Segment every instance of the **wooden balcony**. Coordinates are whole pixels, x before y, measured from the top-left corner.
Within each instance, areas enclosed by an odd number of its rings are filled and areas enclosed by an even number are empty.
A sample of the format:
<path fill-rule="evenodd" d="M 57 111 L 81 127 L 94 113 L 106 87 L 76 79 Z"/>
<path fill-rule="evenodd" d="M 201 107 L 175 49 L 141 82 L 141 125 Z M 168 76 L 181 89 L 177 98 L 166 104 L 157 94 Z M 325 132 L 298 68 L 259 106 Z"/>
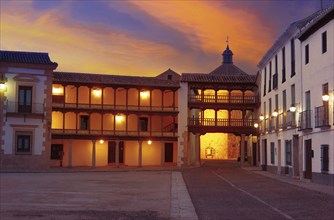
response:
<path fill-rule="evenodd" d="M 238 135 L 245 134 L 247 135 L 252 134 L 257 135 L 258 133 L 258 129 L 254 127 L 255 122 L 257 122 L 256 120 L 252 119 L 248 119 L 244 120 L 240 119 L 225 119 L 203 118 L 205 119 L 197 118 L 188 118 L 188 131 L 189 131 L 193 133 L 199 133 L 203 134 L 208 133 L 233 133 Z"/>
<path fill-rule="evenodd" d="M 92 104 L 70 103 L 61 103 L 53 102 L 52 105 L 52 110 L 55 111 L 62 111 L 62 112 L 66 111 L 81 112 L 79 111 L 91 112 L 112 113 L 120 113 L 118 112 L 127 113 L 149 112 L 152 113 L 172 113 L 177 114 L 178 112 L 178 107 L 172 106 L 150 106 L 128 105 L 124 105 L 102 104 Z"/>
<path fill-rule="evenodd" d="M 216 95 L 218 96 L 212 95 L 190 95 L 188 98 L 188 107 L 193 108 L 199 108 L 206 107 L 210 108 L 219 107 L 228 109 L 231 108 L 235 109 L 236 108 L 246 107 L 247 108 L 256 108 L 258 104 L 258 96 L 234 96 Z"/>
<path fill-rule="evenodd" d="M 169 131 L 137 131 L 115 130 L 96 130 L 88 129 L 90 130 L 70 129 L 55 129 L 51 129 L 52 138 L 57 139 L 67 138 L 74 139 L 90 139 L 88 140 L 95 139 L 95 140 L 102 139 L 107 139 L 111 140 L 113 139 L 134 140 L 156 140 L 154 139 L 160 140 L 177 141 L 177 130 Z"/>

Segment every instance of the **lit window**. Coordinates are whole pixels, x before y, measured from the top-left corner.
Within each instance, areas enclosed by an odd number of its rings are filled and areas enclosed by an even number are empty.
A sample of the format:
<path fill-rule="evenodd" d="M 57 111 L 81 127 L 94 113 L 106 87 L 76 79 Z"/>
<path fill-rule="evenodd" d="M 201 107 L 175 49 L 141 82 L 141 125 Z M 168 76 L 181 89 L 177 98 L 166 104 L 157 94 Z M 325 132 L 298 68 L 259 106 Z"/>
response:
<path fill-rule="evenodd" d="M 63 95 L 64 94 L 64 90 L 62 86 L 60 85 L 53 85 L 52 90 L 52 95 Z"/>
<path fill-rule="evenodd" d="M 94 96 L 99 97 L 102 95 L 102 91 L 101 88 L 94 88 L 93 91 L 92 90 Z"/>
<path fill-rule="evenodd" d="M 147 99 L 150 95 L 149 91 L 145 90 L 146 91 L 141 91 L 140 93 L 140 97 L 143 99 Z"/>

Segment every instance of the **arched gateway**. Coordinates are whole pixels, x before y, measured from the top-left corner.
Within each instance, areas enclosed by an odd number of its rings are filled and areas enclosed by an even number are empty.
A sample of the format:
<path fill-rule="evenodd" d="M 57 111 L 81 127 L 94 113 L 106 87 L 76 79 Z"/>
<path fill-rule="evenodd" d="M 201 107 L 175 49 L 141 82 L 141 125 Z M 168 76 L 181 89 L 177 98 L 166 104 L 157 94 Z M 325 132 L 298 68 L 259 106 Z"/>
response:
<path fill-rule="evenodd" d="M 180 82 L 181 87 L 179 93 L 179 97 L 189 97 L 186 103 L 180 100 L 178 108 L 187 110 L 179 113 L 179 145 L 180 151 L 184 154 L 180 157 L 184 160 L 180 162 L 184 165 L 199 164 L 202 159 L 230 159 L 235 160 L 240 157 L 242 165 L 246 162 L 252 165 L 256 165 L 257 161 L 257 138 L 258 132 L 256 115 L 259 102 L 256 82 L 257 78 L 256 75 L 249 75 L 233 64 L 233 54 L 228 45 L 226 49 L 223 53 L 223 63 L 211 72 L 207 74 L 197 73 L 183 73 Z M 239 156 L 244 154 L 244 158 Z"/>

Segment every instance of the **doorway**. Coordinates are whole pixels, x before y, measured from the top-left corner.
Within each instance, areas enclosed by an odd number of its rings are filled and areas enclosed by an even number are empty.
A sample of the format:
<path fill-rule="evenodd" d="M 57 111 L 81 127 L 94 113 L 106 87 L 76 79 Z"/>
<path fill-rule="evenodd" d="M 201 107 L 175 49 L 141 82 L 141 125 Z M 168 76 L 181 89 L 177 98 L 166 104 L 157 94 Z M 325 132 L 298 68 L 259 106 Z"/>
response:
<path fill-rule="evenodd" d="M 312 179 L 312 139 L 308 139 L 310 140 L 305 140 L 305 176 L 303 176 L 307 179 Z"/>
<path fill-rule="evenodd" d="M 267 169 L 267 140 L 265 139 L 263 140 L 262 141 L 262 147 L 263 151 L 261 152 L 263 152 L 262 157 L 262 170 L 266 171 Z"/>
<path fill-rule="evenodd" d="M 293 155 L 292 153 L 293 158 L 292 162 L 293 166 L 293 176 L 299 176 L 299 136 L 297 135 L 293 135 L 293 144 L 292 142 L 293 148 Z"/>
<path fill-rule="evenodd" d="M 277 172 L 280 176 L 282 168 L 280 167 L 282 166 L 281 161 L 281 140 L 278 140 L 278 151 L 277 149 L 278 153 L 277 151 L 278 159 L 278 167 Z"/>
<path fill-rule="evenodd" d="M 166 163 L 170 163 L 173 162 L 173 143 L 165 143 L 165 161 Z"/>
<path fill-rule="evenodd" d="M 108 144 L 108 163 L 115 163 L 116 161 L 116 142 L 114 141 L 109 141 Z M 119 143 L 119 163 L 124 163 L 124 143 L 125 142 L 121 141 Z"/>

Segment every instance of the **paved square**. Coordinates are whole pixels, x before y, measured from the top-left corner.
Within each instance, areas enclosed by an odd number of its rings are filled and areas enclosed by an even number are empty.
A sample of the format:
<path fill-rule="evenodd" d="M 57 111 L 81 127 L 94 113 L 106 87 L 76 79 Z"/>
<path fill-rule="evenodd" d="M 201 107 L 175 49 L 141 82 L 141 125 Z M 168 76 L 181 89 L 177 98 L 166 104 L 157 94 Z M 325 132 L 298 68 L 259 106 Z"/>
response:
<path fill-rule="evenodd" d="M 62 173 L 0 173 L 1 183 L 0 205 L 1 209 L 1 220 L 10 219 L 100 219 L 169 219 L 171 212 L 171 182 L 172 176 L 170 171 L 131 171 L 129 172 L 84 172 Z"/>

